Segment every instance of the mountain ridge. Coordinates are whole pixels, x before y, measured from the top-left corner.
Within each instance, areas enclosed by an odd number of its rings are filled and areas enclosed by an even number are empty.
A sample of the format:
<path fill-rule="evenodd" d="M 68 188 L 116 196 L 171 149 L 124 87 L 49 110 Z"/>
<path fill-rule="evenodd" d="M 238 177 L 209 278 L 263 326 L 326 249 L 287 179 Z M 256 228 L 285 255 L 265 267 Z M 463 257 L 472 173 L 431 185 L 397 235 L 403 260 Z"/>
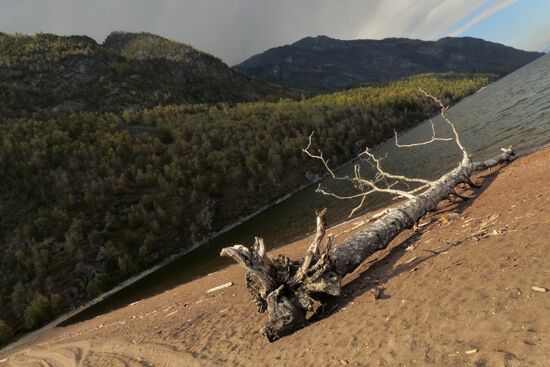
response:
<path fill-rule="evenodd" d="M 0 115 L 13 116 L 23 111 L 34 112 L 54 108 L 78 110 L 118 112 L 133 107 L 139 108 L 178 103 L 198 103 L 243 102 L 284 97 L 290 95 L 278 88 L 240 74 L 215 57 L 191 46 L 148 33 L 112 32 L 102 44 L 86 36 L 61 36 L 43 33 L 31 36 L 19 34 L 11 35 L 0 32 Z"/>
<path fill-rule="evenodd" d="M 324 92 L 347 88 L 359 85 L 390 81 L 420 73 L 433 72 L 486 72 L 504 75 L 543 55 L 543 53 L 524 51 L 500 44 L 470 37 L 447 37 L 434 41 L 426 41 L 404 38 L 388 38 L 380 40 L 341 40 L 322 35 L 314 37 L 305 37 L 291 44 L 275 47 L 253 56 L 232 67 L 237 71 L 260 80 L 288 88 L 293 88 Z"/>

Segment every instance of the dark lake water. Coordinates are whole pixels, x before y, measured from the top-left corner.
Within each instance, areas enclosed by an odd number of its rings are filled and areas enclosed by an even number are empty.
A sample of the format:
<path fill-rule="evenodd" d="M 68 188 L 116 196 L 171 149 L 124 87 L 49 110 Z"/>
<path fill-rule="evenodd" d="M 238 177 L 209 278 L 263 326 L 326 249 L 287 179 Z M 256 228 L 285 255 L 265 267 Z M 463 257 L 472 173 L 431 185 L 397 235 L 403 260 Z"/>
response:
<path fill-rule="evenodd" d="M 516 152 L 523 153 L 550 144 L 550 55 L 546 55 L 465 99 L 449 110 L 448 115 L 457 127 L 463 143 L 475 160 L 483 160 L 500 153 L 500 147 L 513 146 Z M 350 211 L 357 203 L 341 201 L 315 193 L 316 184 L 299 192 L 277 205 L 270 208 L 251 219 L 165 266 L 64 322 L 65 325 L 87 319 L 164 291 L 227 266 L 232 262 L 219 256 L 221 248 L 237 243 L 251 245 L 255 236 L 263 237 L 268 248 L 277 247 L 314 231 L 314 210 L 327 206 L 329 225 L 346 220 Z M 375 155 L 388 157 L 383 160 L 384 168 L 389 172 L 425 178 L 436 178 L 460 161 L 460 153 L 456 146 L 448 142 L 439 142 L 426 146 L 398 150 L 391 140 L 376 148 Z M 427 140 L 431 135 L 431 126 L 425 122 L 399 136 L 400 144 Z M 350 193 L 351 188 L 342 184 L 323 180 L 322 185 L 342 194 Z M 387 197 L 376 197 L 365 206 L 363 212 L 385 204 Z M 437 117 L 435 123 L 440 135 L 450 136 L 445 124 Z M 341 169 L 340 173 L 345 174 L 351 170 L 351 165 Z"/>

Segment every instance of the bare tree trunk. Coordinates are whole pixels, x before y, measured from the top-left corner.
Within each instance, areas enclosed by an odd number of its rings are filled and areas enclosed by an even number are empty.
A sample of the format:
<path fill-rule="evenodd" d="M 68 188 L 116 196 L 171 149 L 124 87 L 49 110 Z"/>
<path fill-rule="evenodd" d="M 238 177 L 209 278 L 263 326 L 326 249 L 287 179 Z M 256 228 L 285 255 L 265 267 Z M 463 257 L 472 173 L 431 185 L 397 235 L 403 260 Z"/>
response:
<path fill-rule="evenodd" d="M 387 247 L 394 238 L 405 229 L 412 228 L 425 214 L 436 209 L 438 203 L 453 194 L 456 186 L 462 183 L 473 184 L 470 178 L 473 171 L 491 167 L 513 160 L 514 154 L 511 148 L 503 149 L 503 153 L 492 159 L 482 162 L 471 162 L 469 156 L 461 143 L 456 130 L 445 114 L 446 109 L 439 100 L 422 91 L 427 96 L 440 104 L 442 116 L 452 128 L 455 136 L 450 139 L 436 138 L 434 128 L 432 139 L 428 142 L 401 146 L 396 142 L 396 146 L 405 147 L 423 145 L 438 140 L 454 140 L 463 153 L 462 161 L 456 168 L 434 181 L 398 176 L 385 172 L 380 165 L 380 161 L 367 150 L 363 153 L 375 162 L 378 173 L 374 180 L 369 180 L 362 177 L 357 164 L 354 178 L 340 178 L 335 175 L 322 155 L 314 155 L 309 152 L 311 141 L 304 152 L 314 158 L 321 160 L 330 174 L 337 179 L 347 179 L 354 182 L 359 189 L 366 187 L 370 189 L 350 197 L 341 197 L 318 188 L 319 192 L 342 199 L 361 198 L 361 206 L 367 196 L 374 192 L 385 192 L 406 198 L 405 202 L 394 208 L 388 209 L 365 229 L 337 246 L 332 247 L 332 238 L 328 236 L 325 248 L 321 251 L 321 245 L 325 232 L 325 223 L 326 209 L 317 214 L 317 231 L 315 237 L 303 259 L 292 260 L 281 254 L 275 260 L 266 256 L 263 240 L 257 237 L 252 250 L 240 245 L 224 248 L 220 255 L 231 257 L 245 268 L 247 285 L 260 313 L 268 311 L 269 321 L 261 330 L 269 341 L 273 341 L 302 327 L 306 321 L 306 313 L 313 310 L 314 304 L 318 303 L 327 295 L 336 296 L 340 294 L 342 278 L 353 271 L 372 254 Z M 395 183 L 381 187 L 379 183 L 388 179 L 418 183 L 423 185 L 409 191 L 401 191 L 393 188 Z"/>
<path fill-rule="evenodd" d="M 321 253 L 320 246 L 325 230 L 324 226 L 326 210 L 317 215 L 317 233 L 313 242 L 310 246 L 304 259 L 294 261 L 281 254 L 277 259 L 271 259 L 266 256 L 263 241 L 257 237 L 255 247 L 251 249 L 238 245 L 222 249 L 221 255 L 231 257 L 245 267 L 247 286 L 258 307 L 259 312 L 269 312 L 269 321 L 262 331 L 269 341 L 275 340 L 302 327 L 306 320 L 306 312 L 312 310 L 314 303 L 327 294 L 335 296 L 340 294 L 340 281 L 345 275 L 350 273 L 372 254 L 387 247 L 392 240 L 405 229 L 412 228 L 425 214 L 436 209 L 438 203 L 449 196 L 457 184 L 470 182 L 470 175 L 476 169 L 488 168 L 511 160 L 514 154 L 511 149 L 507 149 L 496 158 L 483 162 L 475 162 L 465 165 L 461 165 L 432 183 L 429 189 L 395 208 L 387 210 L 383 216 L 371 223 L 369 227 L 337 246 L 331 248 L 332 240 L 329 236 L 326 247 Z"/>

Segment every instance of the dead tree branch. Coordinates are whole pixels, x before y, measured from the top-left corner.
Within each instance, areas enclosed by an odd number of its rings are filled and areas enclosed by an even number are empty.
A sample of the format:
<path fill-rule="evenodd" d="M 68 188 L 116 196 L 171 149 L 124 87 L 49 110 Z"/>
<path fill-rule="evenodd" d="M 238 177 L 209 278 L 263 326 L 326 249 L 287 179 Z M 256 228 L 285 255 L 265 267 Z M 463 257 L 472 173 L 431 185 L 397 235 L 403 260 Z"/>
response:
<path fill-rule="evenodd" d="M 450 141 L 454 139 L 452 138 L 445 138 L 437 137 L 436 135 L 435 126 L 433 121 L 431 118 L 429 119 L 431 126 L 432 132 L 432 136 L 430 140 L 424 142 L 408 144 L 399 144 L 398 141 L 397 131 L 394 128 L 395 141 L 395 145 L 400 148 L 418 147 L 419 146 L 430 144 L 436 141 Z"/>
<path fill-rule="evenodd" d="M 462 164 L 465 165 L 470 162 L 468 153 L 465 148 L 462 144 L 457 130 L 455 126 L 448 117 L 447 112 L 449 106 L 445 106 L 439 98 L 437 98 L 420 88 L 417 89 L 424 95 L 432 100 L 440 107 L 440 114 L 441 116 L 451 128 L 453 132 L 454 136 L 454 140 L 457 145 L 463 154 L 463 159 Z"/>

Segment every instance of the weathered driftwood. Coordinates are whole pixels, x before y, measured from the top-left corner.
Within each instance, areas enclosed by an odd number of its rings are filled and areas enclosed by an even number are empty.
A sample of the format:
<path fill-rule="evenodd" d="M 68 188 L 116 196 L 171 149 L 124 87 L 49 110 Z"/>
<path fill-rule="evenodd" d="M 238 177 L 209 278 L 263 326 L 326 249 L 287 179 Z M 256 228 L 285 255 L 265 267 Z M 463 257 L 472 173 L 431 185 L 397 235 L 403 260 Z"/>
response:
<path fill-rule="evenodd" d="M 343 198 L 361 198 L 361 206 L 366 196 L 373 192 L 382 192 L 391 193 L 407 199 L 397 207 L 387 209 L 366 228 L 337 246 L 332 247 L 332 237 L 328 237 L 323 249 L 321 245 L 325 232 L 325 223 L 326 209 L 317 214 L 317 227 L 316 234 L 303 259 L 292 260 L 282 254 L 273 259 L 266 255 L 263 240 L 257 237 L 252 249 L 237 245 L 223 249 L 220 255 L 231 257 L 245 268 L 247 286 L 260 312 L 268 311 L 269 321 L 261 331 L 271 342 L 302 327 L 306 321 L 306 314 L 327 295 L 336 296 L 341 292 L 341 279 L 355 269 L 372 254 L 387 247 L 394 238 L 405 229 L 412 228 L 425 214 L 436 209 L 438 203 L 452 195 L 457 195 L 455 187 L 462 183 L 474 185 L 470 178 L 472 172 L 494 166 L 512 160 L 514 154 L 511 148 L 504 149 L 501 155 L 483 162 L 471 162 L 469 156 L 461 143 L 455 128 L 446 116 L 446 109 L 439 100 L 425 93 L 429 97 L 440 104 L 442 116 L 452 128 L 454 135 L 454 140 L 463 153 L 462 161 L 456 168 L 434 181 L 430 181 L 389 174 L 382 169 L 379 161 L 367 150 L 363 153 L 375 162 L 378 175 L 376 179 L 370 180 L 361 177 L 359 167 L 356 165 L 356 176 L 350 179 L 360 188 L 368 188 L 360 194 Z M 409 191 L 394 190 L 395 183 L 380 187 L 381 179 L 390 179 L 416 183 L 422 185 Z M 322 156 L 309 153 L 309 145 L 304 151 L 312 157 L 321 160 L 331 175 L 337 179 Z M 335 194 L 328 193 L 319 188 L 319 192 L 339 197 Z M 431 141 L 447 139 L 435 138 L 435 130 Z M 419 143 L 406 146 L 418 146 L 426 143 Z"/>
<path fill-rule="evenodd" d="M 207 294 L 213 293 L 223 289 L 228 288 L 234 285 L 233 284 L 232 282 L 228 282 L 223 284 L 222 285 L 211 288 L 206 291 Z"/>
<path fill-rule="evenodd" d="M 548 291 L 548 289 L 542 287 L 532 286 L 532 290 L 537 292 L 544 293 Z"/>

